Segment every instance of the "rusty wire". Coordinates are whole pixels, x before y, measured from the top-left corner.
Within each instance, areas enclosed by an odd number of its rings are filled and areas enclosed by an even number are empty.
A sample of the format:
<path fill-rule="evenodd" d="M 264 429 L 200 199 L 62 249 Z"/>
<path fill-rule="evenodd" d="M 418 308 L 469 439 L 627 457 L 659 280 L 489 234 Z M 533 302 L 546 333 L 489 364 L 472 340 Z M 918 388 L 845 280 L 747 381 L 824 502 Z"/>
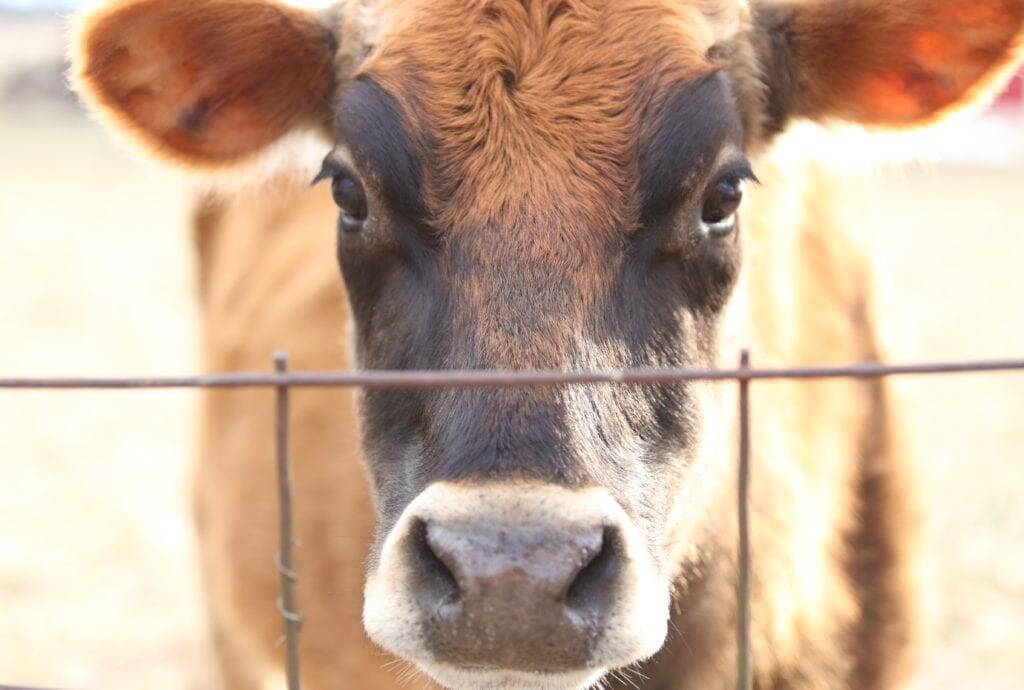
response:
<path fill-rule="evenodd" d="M 696 381 L 736 381 L 739 388 L 739 450 L 737 484 L 738 555 L 737 572 L 737 690 L 750 690 L 753 686 L 750 603 L 752 563 L 749 518 L 749 494 L 751 467 L 749 390 L 751 381 L 808 380 L 1005 372 L 1024 372 L 1024 359 L 942 362 L 899 365 L 868 363 L 838 366 L 751 369 L 749 353 L 744 350 L 738 369 L 727 370 L 647 369 L 569 372 L 551 371 L 374 371 L 352 372 L 289 372 L 287 354 L 274 354 L 274 373 L 242 373 L 171 377 L 0 377 L 0 390 L 94 390 L 210 388 L 274 388 L 276 392 L 275 419 L 275 453 L 278 479 L 280 548 L 274 558 L 282 589 L 277 608 L 283 620 L 288 690 L 300 690 L 298 638 L 302 620 L 298 612 L 295 592 L 297 577 L 292 558 L 293 535 L 292 494 L 289 448 L 289 392 L 291 388 L 334 387 L 390 388 L 496 388 L 593 384 L 650 385 Z M 0 684 L 0 690 L 44 690 L 40 688 Z"/>
<path fill-rule="evenodd" d="M 403 388 L 454 388 L 556 386 L 587 384 L 620 384 L 643 385 L 695 381 L 879 378 L 892 376 L 1024 371 L 1024 359 L 943 362 L 897 365 L 870 363 L 835 366 L 781 368 L 702 370 L 680 369 L 634 369 L 611 371 L 495 371 L 473 370 L 322 372 L 246 373 L 150 377 L 0 377 L 0 389 L 161 389 L 184 388 L 274 388 L 282 386 L 297 388 L 322 387 Z"/>

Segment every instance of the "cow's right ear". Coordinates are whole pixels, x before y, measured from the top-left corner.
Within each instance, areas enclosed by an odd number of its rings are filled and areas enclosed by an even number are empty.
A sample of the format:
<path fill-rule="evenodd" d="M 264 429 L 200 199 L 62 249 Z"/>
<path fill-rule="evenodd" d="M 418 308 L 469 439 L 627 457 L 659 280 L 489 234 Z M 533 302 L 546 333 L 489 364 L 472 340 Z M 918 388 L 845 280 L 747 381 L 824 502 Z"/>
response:
<path fill-rule="evenodd" d="M 264 0 L 117 0 L 85 15 L 78 21 L 73 44 L 73 82 L 83 99 L 117 130 L 129 135 L 147 151 L 191 167 L 219 167 L 248 158 L 296 127 L 329 128 L 334 80 L 333 69 L 336 42 L 332 31 L 313 13 Z"/>

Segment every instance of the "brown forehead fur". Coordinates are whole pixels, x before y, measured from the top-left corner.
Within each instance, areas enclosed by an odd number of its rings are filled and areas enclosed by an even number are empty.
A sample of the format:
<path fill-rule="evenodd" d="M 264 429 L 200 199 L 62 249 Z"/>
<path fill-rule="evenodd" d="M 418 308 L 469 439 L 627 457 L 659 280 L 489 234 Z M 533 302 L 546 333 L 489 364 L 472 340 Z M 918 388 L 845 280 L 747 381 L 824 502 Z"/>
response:
<path fill-rule="evenodd" d="M 673 91 L 722 67 L 709 56 L 724 26 L 735 24 L 742 3 L 669 0 L 387 0 L 373 7 L 382 23 L 357 76 L 370 78 L 396 99 L 413 137 L 425 151 L 423 198 L 439 240 L 457 244 L 462 262 L 478 269 L 460 277 L 456 258 L 442 268 L 464 315 L 476 315 L 463 327 L 477 335 L 477 350 L 492 352 L 491 366 L 559 366 L 609 285 L 623 232 L 636 224 L 637 146 Z M 521 333 L 524 326 L 532 332 L 532 338 L 507 338 L 507 330 Z M 521 324 L 524 314 L 532 314 L 529 324 Z M 557 315 L 549 324 L 544 314 Z"/>
<path fill-rule="evenodd" d="M 388 17 L 373 54 L 361 70 L 397 98 L 420 136 L 431 141 L 434 156 L 425 192 L 437 224 L 450 232 L 497 223 L 505 225 L 585 225 L 592 234 L 629 221 L 632 180 L 636 179 L 634 148 L 645 112 L 655 107 L 673 84 L 690 81 L 715 69 L 706 54 L 716 39 L 712 22 L 700 6 L 713 4 L 718 19 L 736 2 L 696 3 L 665 0 L 419 0 L 393 8 L 381 7 L 381 15 Z"/>

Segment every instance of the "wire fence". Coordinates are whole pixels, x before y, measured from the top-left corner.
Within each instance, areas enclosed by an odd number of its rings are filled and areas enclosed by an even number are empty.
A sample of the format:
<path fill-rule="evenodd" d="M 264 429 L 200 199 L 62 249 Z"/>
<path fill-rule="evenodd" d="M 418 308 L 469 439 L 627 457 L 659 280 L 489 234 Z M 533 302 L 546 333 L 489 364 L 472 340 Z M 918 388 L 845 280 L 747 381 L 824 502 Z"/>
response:
<path fill-rule="evenodd" d="M 242 373 L 171 377 L 0 377 L 0 390 L 123 390 L 201 388 L 263 388 L 275 390 L 275 447 L 279 508 L 279 547 L 274 564 L 280 577 L 280 596 L 276 604 L 283 621 L 287 690 L 301 690 L 299 640 L 302 619 L 297 609 L 295 588 L 298 578 L 292 559 L 293 536 L 292 491 L 289 450 L 290 396 L 291 389 L 353 387 L 385 389 L 562 387 L 577 385 L 654 385 L 700 381 L 735 382 L 738 386 L 739 424 L 737 500 L 738 538 L 736 641 L 737 645 L 737 690 L 753 690 L 753 663 L 750 644 L 751 624 L 750 605 L 752 562 L 750 545 L 749 492 L 751 482 L 750 389 L 752 382 L 791 380 L 870 379 L 907 376 L 1024 372 L 1024 359 L 934 362 L 899 365 L 865 363 L 829 367 L 751 368 L 749 352 L 743 351 L 738 368 L 713 370 L 664 369 L 640 369 L 609 371 L 418 371 L 290 372 L 286 352 L 274 353 L 274 373 Z M 0 690 L 48 690 L 43 688 L 0 684 Z"/>

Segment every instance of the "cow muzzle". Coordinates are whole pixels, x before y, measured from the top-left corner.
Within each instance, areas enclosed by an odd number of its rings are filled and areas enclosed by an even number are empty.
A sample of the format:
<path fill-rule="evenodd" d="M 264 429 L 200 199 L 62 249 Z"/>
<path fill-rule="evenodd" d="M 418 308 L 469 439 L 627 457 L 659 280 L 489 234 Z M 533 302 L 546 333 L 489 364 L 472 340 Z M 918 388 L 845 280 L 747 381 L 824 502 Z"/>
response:
<path fill-rule="evenodd" d="M 377 567 L 373 569 L 367 583 L 364 622 L 370 637 L 389 651 L 414 662 L 443 685 L 458 690 L 484 688 L 576 689 L 590 684 L 608 670 L 630 664 L 652 655 L 664 643 L 669 609 L 669 584 L 657 573 L 649 553 L 624 511 L 608 493 L 599 489 L 573 490 L 539 484 L 500 484 L 476 485 L 441 483 L 431 485 L 407 507 L 385 541 Z"/>

